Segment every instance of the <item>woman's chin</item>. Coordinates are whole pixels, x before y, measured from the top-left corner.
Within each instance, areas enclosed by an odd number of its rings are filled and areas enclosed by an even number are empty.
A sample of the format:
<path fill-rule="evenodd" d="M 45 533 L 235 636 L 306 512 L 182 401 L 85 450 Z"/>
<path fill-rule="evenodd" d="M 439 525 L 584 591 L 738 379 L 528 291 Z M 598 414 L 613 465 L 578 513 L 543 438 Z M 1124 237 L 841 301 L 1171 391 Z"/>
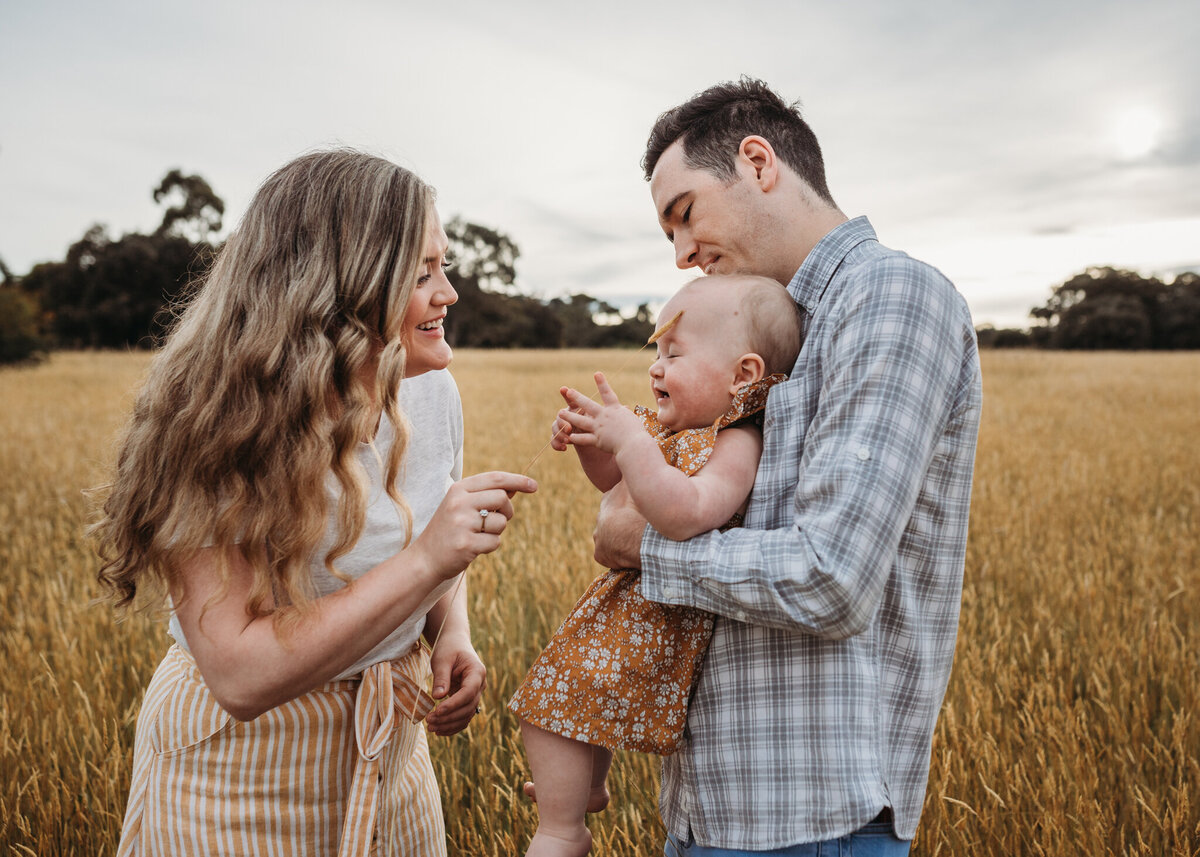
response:
<path fill-rule="evenodd" d="M 431 350 L 427 353 L 409 354 L 405 367 L 405 378 L 415 377 L 433 371 L 444 369 L 450 365 L 453 355 L 451 348 L 444 344 L 439 349 Z"/>

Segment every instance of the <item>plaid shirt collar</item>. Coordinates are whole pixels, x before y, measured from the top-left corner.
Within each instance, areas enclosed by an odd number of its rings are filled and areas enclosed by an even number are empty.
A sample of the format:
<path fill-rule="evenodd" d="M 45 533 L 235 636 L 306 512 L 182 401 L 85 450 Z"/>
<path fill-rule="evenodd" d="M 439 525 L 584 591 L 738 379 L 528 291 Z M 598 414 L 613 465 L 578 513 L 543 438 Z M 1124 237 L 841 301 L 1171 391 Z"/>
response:
<path fill-rule="evenodd" d="M 855 247 L 864 242 L 878 240 L 875 231 L 864 215 L 840 224 L 824 236 L 812 249 L 790 282 L 787 288 L 792 297 L 809 317 L 814 313 L 828 287 L 845 258 Z"/>

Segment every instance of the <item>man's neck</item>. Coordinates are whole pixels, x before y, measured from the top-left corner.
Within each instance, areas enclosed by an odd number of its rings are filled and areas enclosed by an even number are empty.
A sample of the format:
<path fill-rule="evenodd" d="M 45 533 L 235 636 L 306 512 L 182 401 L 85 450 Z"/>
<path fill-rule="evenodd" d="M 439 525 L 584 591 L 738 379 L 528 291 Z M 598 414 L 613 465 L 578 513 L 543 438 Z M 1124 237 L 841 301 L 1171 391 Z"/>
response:
<path fill-rule="evenodd" d="M 825 236 L 850 219 L 839 209 L 831 205 L 812 206 L 805 204 L 804 209 L 795 216 L 796 228 L 793 233 L 790 245 L 793 251 L 789 257 L 789 270 L 780 273 L 788 278 L 782 284 L 787 285 L 815 247 Z"/>

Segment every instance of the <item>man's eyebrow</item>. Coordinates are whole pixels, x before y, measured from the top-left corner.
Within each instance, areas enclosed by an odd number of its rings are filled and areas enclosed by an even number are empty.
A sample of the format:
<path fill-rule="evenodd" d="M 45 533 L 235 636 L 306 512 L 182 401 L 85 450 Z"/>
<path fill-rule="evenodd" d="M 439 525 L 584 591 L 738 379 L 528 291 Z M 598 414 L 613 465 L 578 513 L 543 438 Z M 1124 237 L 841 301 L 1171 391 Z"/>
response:
<path fill-rule="evenodd" d="M 672 198 L 666 205 L 662 211 L 661 218 L 664 222 L 669 219 L 674 207 L 683 197 L 687 196 L 690 191 L 683 191 Z"/>

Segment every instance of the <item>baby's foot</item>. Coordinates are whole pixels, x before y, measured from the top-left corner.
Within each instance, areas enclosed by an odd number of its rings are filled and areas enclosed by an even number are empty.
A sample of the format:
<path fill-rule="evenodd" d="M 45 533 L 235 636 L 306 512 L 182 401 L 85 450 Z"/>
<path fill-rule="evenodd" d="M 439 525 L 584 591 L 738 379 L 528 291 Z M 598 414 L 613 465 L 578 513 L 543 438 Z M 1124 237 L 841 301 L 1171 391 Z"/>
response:
<path fill-rule="evenodd" d="M 610 801 L 610 793 L 605 785 L 591 788 L 586 806 L 586 812 L 591 813 L 600 812 L 607 808 Z M 523 786 L 523 792 L 531 801 L 537 803 L 535 783 L 526 781 Z"/>
<path fill-rule="evenodd" d="M 585 826 L 572 833 L 565 832 L 561 834 L 544 830 L 540 825 L 526 852 L 525 857 L 585 857 L 590 851 L 592 836 Z"/>

